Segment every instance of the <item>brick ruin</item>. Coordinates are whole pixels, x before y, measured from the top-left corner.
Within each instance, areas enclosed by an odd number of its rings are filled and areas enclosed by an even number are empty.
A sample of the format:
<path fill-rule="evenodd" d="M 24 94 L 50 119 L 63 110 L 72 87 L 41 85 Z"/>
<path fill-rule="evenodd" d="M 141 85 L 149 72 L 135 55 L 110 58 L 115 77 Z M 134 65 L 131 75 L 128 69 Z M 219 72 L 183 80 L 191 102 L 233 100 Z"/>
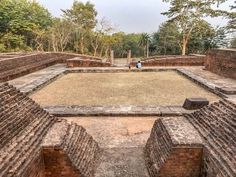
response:
<path fill-rule="evenodd" d="M 213 50 L 209 50 L 206 57 L 206 61 L 205 65 L 206 69 L 212 72 L 225 77 L 236 79 L 236 49 L 211 49 Z"/>
<path fill-rule="evenodd" d="M 191 177 L 236 177 L 236 154 L 235 150 L 236 146 L 235 142 L 236 136 L 236 105 L 227 101 L 221 101 L 205 107 L 193 113 L 181 117 L 163 118 L 155 123 L 145 149 L 147 166 L 151 177 Z"/>
<path fill-rule="evenodd" d="M 97 161 L 99 157 L 99 149 L 98 145 L 91 136 L 86 133 L 85 129 L 75 124 L 70 124 L 65 121 L 61 121 L 55 117 L 51 116 L 32 100 L 21 93 L 13 87 L 7 84 L 0 84 L 0 102 L 1 106 L 0 113 L 0 177 L 40 177 L 77 176 L 85 177 L 93 176 Z"/>
<path fill-rule="evenodd" d="M 193 55 L 191 56 L 157 56 L 151 57 L 144 59 L 142 59 L 142 66 L 202 66 L 204 65 L 205 55 Z M 136 62 L 134 61 L 130 63 L 132 64 L 130 65 L 135 66 L 136 64 Z"/>
<path fill-rule="evenodd" d="M 83 127 L 51 115 L 32 100 L 12 86 L 6 83 L 0 83 L 0 176 L 5 177 L 94 177 L 100 160 L 101 149 L 96 141 L 86 131 Z M 144 149 L 146 166 L 151 177 L 236 177 L 236 107 L 235 103 L 225 100 L 219 102 L 214 103 L 192 113 L 186 113 L 182 116 L 168 117 L 162 117 L 164 114 L 156 110 L 147 113 L 148 110 L 142 109 L 142 114 L 161 117 L 155 123 L 153 127 L 149 138 Z M 72 61 L 71 58 L 75 58 L 77 66 L 81 67 L 106 66 L 100 58 L 94 58 L 87 56 L 73 54 L 51 53 L 39 53 L 41 54 L 23 55 L 12 54 L 0 56 L 0 82 L 21 76 L 57 63 L 64 63 Z M 235 51 L 231 50 L 213 50 L 208 53 L 206 61 L 206 68 L 211 71 L 223 76 L 235 78 Z M 168 57 L 156 59 L 155 58 L 144 61 L 144 66 L 194 66 L 203 65 L 204 59 L 202 56 L 184 57 Z M 127 109 L 124 109 L 124 115 L 127 114 Z M 133 115 L 138 114 L 134 110 Z M 123 109 L 119 107 L 118 112 Z M 63 113 L 67 113 L 65 109 Z"/>
<path fill-rule="evenodd" d="M 58 63 L 66 63 L 67 60 L 73 58 L 78 57 L 87 64 L 86 60 L 87 61 L 92 61 L 90 65 L 91 66 L 97 66 L 98 64 L 103 65 L 102 59 L 100 58 L 83 55 L 68 53 L 36 53 L 36 54 L 13 56 L 15 55 L 0 55 L 0 82 L 8 81 L 9 80 L 28 74 L 33 72 L 47 67 Z M 8 57 L 10 56 L 14 58 L 5 58 L 3 57 Z"/>
<path fill-rule="evenodd" d="M 81 176 L 90 177 L 94 176 L 99 159 L 101 151 L 98 145 L 89 134 L 87 134 L 85 129 L 79 125 L 62 120 L 50 115 L 45 111 L 35 102 L 13 87 L 5 83 L 0 85 L 0 101 L 1 106 L 0 113 L 0 176 L 5 177 L 59 177 L 65 176 L 76 177 Z M 216 177 L 220 176 L 225 177 L 232 177 L 236 176 L 236 156 L 235 147 L 236 131 L 235 127 L 236 123 L 236 105 L 226 100 L 214 103 L 190 114 L 178 117 L 164 117 L 156 121 L 153 127 L 150 137 L 147 142 L 145 150 L 145 158 L 150 177 Z"/>
<path fill-rule="evenodd" d="M 67 65 L 67 67 L 71 68 L 76 67 L 110 67 L 111 65 L 111 63 L 109 62 L 102 62 L 98 60 L 90 59 L 84 59 L 80 57 L 75 57 L 77 58 L 69 59 L 66 61 Z"/>

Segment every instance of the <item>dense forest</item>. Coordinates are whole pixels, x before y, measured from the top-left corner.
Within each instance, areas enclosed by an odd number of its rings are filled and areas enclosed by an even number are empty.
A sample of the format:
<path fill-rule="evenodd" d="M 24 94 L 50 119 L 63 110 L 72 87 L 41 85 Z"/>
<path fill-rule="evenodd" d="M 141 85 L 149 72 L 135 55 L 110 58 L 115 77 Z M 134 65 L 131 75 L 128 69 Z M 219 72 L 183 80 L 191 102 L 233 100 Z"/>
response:
<path fill-rule="evenodd" d="M 36 1 L 30 0 L 1 0 L 0 7 L 0 52 L 35 51 L 50 51 L 61 52 L 66 51 L 103 57 L 109 57 L 110 50 L 114 50 L 116 57 L 126 57 L 128 50 L 132 50 L 132 56 L 139 57 L 144 57 L 152 55 L 164 55 L 197 53 L 202 54 L 210 48 L 225 47 L 236 47 L 236 38 L 235 34 L 236 26 L 236 14 L 234 11 L 236 8 L 236 0 L 231 7 L 231 11 L 224 11 L 219 7 L 227 0 L 207 0 L 203 1 L 197 0 L 163 0 L 167 3 L 171 3 L 168 11 L 161 14 L 168 17 L 168 21 L 161 24 L 158 30 L 152 34 L 143 33 L 139 34 L 135 33 L 129 34 L 117 31 L 106 18 L 97 19 L 98 13 L 95 6 L 91 2 L 84 3 L 79 1 L 75 1 L 70 9 L 66 9 L 62 10 L 63 14 L 60 18 L 53 17 L 50 12 Z M 229 20 L 228 25 L 223 27 L 214 27 L 204 19 L 209 16 L 214 17 L 222 16 Z M 217 10 L 211 7 L 217 5 Z"/>

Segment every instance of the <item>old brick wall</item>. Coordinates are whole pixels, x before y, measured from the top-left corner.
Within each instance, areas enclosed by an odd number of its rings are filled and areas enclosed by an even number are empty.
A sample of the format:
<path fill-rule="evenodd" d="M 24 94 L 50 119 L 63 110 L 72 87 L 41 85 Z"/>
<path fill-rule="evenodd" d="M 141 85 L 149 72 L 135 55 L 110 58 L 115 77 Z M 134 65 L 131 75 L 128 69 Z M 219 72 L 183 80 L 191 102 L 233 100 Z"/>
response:
<path fill-rule="evenodd" d="M 210 49 L 207 54 L 206 61 L 205 65 L 206 69 L 219 75 L 230 78 L 236 79 L 236 49 Z"/>
<path fill-rule="evenodd" d="M 47 132 L 51 127 L 55 121 L 47 112 L 40 108 L 40 106 L 20 92 L 13 87 L 5 83 L 6 84 L 0 84 L 0 147 L 0 177 L 42 177 L 42 172 L 43 164 L 41 164 L 42 160 L 40 159 L 41 147 L 41 143 Z"/>
<path fill-rule="evenodd" d="M 11 86 L 6 83 L 0 85 L 0 165 L 0 177 L 51 177 L 80 176 L 93 177 L 100 155 L 100 149 L 96 141 L 88 134 L 84 128 L 74 123 L 70 124 L 67 122 L 51 116 L 32 100 L 12 86 Z"/>
<path fill-rule="evenodd" d="M 39 153 L 39 154 L 34 156 L 29 164 L 28 164 L 26 169 L 24 169 L 22 176 L 23 177 L 45 177 L 45 169 L 43 156 L 40 150 Z"/>
<path fill-rule="evenodd" d="M 6 59 L 0 60 L 0 82 L 8 81 L 8 80 L 16 78 L 30 73 L 44 68 L 57 63 L 58 62 L 58 58 L 54 54 L 44 53 L 40 53 L 38 54 L 34 54 L 25 56 L 15 57 L 10 59 Z"/>
<path fill-rule="evenodd" d="M 69 177 L 80 177 L 80 173 L 73 165 L 69 159 L 66 153 L 62 150 L 52 147 L 50 148 L 43 148 L 43 153 L 45 169 L 44 173 L 45 177 L 64 177 L 62 176 Z"/>
<path fill-rule="evenodd" d="M 236 118 L 236 105 L 227 101 L 220 101 L 197 111 L 191 114 L 185 116 L 199 132 L 205 141 L 204 144 L 204 156 L 202 170 L 202 177 L 236 177 L 236 150 L 235 152 L 236 146 L 236 130 L 235 126 Z"/>
<path fill-rule="evenodd" d="M 201 55 L 199 56 L 166 56 L 152 57 L 142 60 L 142 66 L 204 66 L 204 64 L 205 56 L 201 56 Z M 131 65 L 134 66 L 135 66 L 136 62 L 132 62 Z"/>
<path fill-rule="evenodd" d="M 145 148 L 146 163 L 151 177 L 198 177 L 200 176 L 202 161 L 202 141 L 196 130 L 191 125 L 185 118 L 178 117 L 176 118 L 164 118 L 156 121 L 153 127 L 150 138 L 149 138 Z"/>
<path fill-rule="evenodd" d="M 103 62 L 98 60 L 84 59 L 80 57 L 77 57 L 73 59 L 69 59 L 65 62 L 67 63 L 67 67 L 71 67 L 69 68 L 74 67 L 110 67 L 111 65 L 111 63 L 107 62 Z"/>
<path fill-rule="evenodd" d="M 0 62 L 0 82 L 8 81 L 9 80 L 28 74 L 33 72 L 47 67 L 58 63 L 66 63 L 67 60 L 76 57 L 80 57 L 82 61 L 85 60 L 85 62 L 82 62 L 83 66 L 86 67 L 87 63 L 96 63 L 93 65 L 104 66 L 109 66 L 109 64 L 107 63 L 102 64 L 102 59 L 100 58 L 84 55 L 75 54 L 71 53 L 53 53 L 47 52 L 49 53 L 39 53 L 23 56 L 18 56 L 11 58 L 1 59 Z M 89 61 L 91 60 L 92 62 Z"/>
<path fill-rule="evenodd" d="M 159 176 L 157 177 L 199 177 L 201 169 L 202 157 L 203 155 L 202 151 L 204 151 L 200 148 L 194 148 L 188 147 L 190 148 L 175 148 L 173 152 L 171 153 L 171 157 L 166 160 L 166 161 L 162 167 L 159 172 Z"/>
<path fill-rule="evenodd" d="M 68 176 L 72 177 L 77 176 L 89 177 L 93 177 L 97 166 L 97 162 L 99 161 L 100 153 L 100 149 L 98 145 L 90 135 L 86 131 L 83 127 L 73 123 L 69 124 L 65 121 L 61 121 L 56 123 L 55 123 L 46 136 L 42 145 L 43 149 L 45 168 L 46 169 L 45 174 L 46 177 L 61 177 Z"/>

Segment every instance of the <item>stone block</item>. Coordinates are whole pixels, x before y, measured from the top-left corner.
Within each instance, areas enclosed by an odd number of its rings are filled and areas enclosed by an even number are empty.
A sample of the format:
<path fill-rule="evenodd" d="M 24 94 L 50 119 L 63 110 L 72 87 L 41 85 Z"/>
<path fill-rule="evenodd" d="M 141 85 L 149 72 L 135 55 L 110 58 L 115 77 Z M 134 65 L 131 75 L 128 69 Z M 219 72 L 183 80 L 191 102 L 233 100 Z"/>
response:
<path fill-rule="evenodd" d="M 200 109 L 208 105 L 209 105 L 209 101 L 207 99 L 203 98 L 187 98 L 184 103 L 183 105 L 183 109 L 184 108 L 188 110 L 191 110 Z"/>

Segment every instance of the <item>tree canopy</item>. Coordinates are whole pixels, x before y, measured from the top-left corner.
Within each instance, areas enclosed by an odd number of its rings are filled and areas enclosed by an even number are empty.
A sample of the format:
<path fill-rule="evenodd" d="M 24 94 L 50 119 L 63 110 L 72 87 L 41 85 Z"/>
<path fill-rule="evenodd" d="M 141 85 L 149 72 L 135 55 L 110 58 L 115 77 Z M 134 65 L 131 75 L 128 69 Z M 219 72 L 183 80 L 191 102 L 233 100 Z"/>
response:
<path fill-rule="evenodd" d="M 95 6 L 89 2 L 83 2 L 76 0 L 70 8 L 62 10 L 62 16 L 57 18 L 53 17 L 47 9 L 34 0 L 1 0 L 0 7 L 0 52 L 23 51 L 52 51 L 59 52 L 68 51 L 97 56 L 102 57 L 109 57 L 110 50 L 114 50 L 115 57 L 127 57 L 128 50 L 132 50 L 132 57 L 147 57 L 150 55 L 171 55 L 195 53 L 205 53 L 209 48 L 235 46 L 234 37 L 232 41 L 226 40 L 230 32 L 232 35 L 236 28 L 235 21 L 236 15 L 234 11 L 236 7 L 236 1 L 231 5 L 232 11 L 227 12 L 220 9 L 221 5 L 227 0 L 162 0 L 171 4 L 168 11 L 162 14 L 168 16 L 168 20 L 160 25 L 156 32 L 150 33 L 125 33 L 121 31 L 117 31 L 109 21 L 105 17 L 101 19 L 98 18 L 98 13 Z M 217 17 L 223 15 L 229 19 L 228 25 L 224 27 L 214 27 L 206 21 L 205 16 Z M 212 8 L 214 4 L 219 8 Z"/>

